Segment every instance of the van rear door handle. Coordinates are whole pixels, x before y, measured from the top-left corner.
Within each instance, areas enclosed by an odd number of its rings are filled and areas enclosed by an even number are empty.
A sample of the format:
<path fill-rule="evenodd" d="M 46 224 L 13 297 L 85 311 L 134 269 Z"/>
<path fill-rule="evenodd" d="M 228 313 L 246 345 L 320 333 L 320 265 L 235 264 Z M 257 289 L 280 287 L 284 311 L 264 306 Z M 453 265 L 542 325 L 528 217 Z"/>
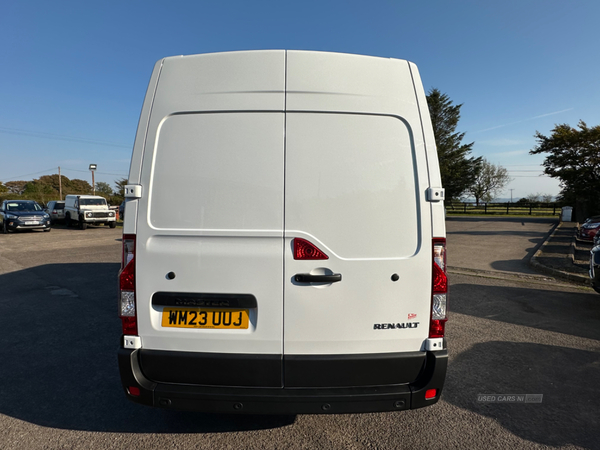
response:
<path fill-rule="evenodd" d="M 304 274 L 296 274 L 294 278 L 296 282 L 306 283 L 315 282 L 324 282 L 329 283 L 338 282 L 342 280 L 342 274 L 320 275 L 314 275 L 306 273 Z"/>

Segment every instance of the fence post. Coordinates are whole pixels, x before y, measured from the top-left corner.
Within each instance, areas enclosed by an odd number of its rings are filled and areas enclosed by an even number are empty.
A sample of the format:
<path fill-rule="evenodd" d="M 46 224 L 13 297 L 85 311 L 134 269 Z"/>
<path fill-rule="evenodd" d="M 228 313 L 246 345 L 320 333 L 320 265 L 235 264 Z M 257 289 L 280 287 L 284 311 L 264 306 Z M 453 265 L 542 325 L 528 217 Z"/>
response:
<path fill-rule="evenodd" d="M 530 202 L 529 215 L 532 215 L 532 205 Z"/>
<path fill-rule="evenodd" d="M 509 212 L 509 208 L 510 204 L 511 203 L 507 202 L 507 206 L 506 213 L 508 216 Z"/>
<path fill-rule="evenodd" d="M 463 202 L 464 210 L 465 215 L 466 213 L 466 202 Z"/>

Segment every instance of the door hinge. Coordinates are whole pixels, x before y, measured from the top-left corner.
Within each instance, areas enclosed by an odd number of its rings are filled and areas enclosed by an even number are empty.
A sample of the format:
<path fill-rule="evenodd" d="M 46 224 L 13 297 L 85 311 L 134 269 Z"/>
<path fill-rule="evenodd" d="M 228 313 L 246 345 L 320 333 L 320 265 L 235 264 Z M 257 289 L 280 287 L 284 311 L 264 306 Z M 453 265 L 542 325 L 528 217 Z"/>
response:
<path fill-rule="evenodd" d="M 143 197 L 142 196 L 142 186 L 140 185 L 126 185 L 124 189 L 126 198 L 134 198 L 134 199 Z"/>
<path fill-rule="evenodd" d="M 445 189 L 443 188 L 429 188 L 427 191 L 427 201 L 436 202 L 445 200 Z"/>

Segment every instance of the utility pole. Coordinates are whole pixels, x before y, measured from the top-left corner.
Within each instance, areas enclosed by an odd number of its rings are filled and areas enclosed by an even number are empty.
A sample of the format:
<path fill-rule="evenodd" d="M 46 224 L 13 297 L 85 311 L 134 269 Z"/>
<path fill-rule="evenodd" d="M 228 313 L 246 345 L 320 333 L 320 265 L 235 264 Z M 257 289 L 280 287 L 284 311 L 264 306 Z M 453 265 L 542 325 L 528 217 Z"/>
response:
<path fill-rule="evenodd" d="M 512 191 L 513 193 L 514 187 L 513 189 L 509 189 L 511 192 L 511 202 L 510 200 L 511 204 L 513 201 L 513 196 Z"/>
<path fill-rule="evenodd" d="M 62 187 L 61 174 L 61 170 L 59 165 L 58 169 L 59 181 L 59 198 L 62 202 Z"/>

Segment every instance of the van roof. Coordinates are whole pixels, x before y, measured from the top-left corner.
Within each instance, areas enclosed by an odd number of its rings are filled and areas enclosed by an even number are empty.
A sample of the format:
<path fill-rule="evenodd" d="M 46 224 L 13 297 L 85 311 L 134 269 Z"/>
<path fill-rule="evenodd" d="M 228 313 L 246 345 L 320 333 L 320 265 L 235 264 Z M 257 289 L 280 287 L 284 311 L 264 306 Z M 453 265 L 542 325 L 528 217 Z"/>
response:
<path fill-rule="evenodd" d="M 105 198 L 101 196 L 88 195 L 70 194 L 65 197 L 77 197 L 86 199 L 87 198 L 91 198 L 95 199 L 100 198 Z"/>

